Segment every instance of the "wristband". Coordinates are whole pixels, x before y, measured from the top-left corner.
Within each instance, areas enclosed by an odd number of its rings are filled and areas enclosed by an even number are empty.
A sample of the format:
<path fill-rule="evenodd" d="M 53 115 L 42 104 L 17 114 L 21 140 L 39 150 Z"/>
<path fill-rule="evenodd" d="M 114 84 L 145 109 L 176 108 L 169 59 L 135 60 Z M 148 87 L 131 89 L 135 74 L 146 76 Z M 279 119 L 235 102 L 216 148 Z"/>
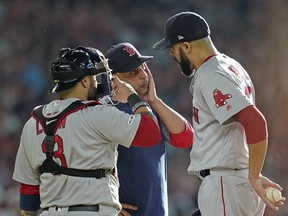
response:
<path fill-rule="evenodd" d="M 147 102 L 146 102 L 138 95 L 134 93 L 132 93 L 127 99 L 127 100 L 129 104 L 132 109 L 133 112 L 135 112 L 139 107 L 144 106 L 149 106 Z"/>
<path fill-rule="evenodd" d="M 136 103 L 132 108 L 133 113 L 134 112 L 139 108 L 143 106 L 147 106 L 149 105 L 145 102 L 140 102 Z"/>

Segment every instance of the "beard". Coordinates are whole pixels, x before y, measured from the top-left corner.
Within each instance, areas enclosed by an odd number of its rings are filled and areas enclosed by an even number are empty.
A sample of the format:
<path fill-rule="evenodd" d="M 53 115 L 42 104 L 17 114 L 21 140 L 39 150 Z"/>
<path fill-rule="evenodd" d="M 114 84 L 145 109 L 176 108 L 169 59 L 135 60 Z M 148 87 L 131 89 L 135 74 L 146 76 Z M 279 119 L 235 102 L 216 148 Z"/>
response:
<path fill-rule="evenodd" d="M 96 100 L 97 94 L 97 88 L 92 82 L 90 86 L 89 85 L 88 94 L 88 98 L 86 99 L 91 100 Z"/>
<path fill-rule="evenodd" d="M 181 69 L 182 74 L 189 77 L 193 74 L 195 70 L 194 69 L 191 63 L 190 62 L 190 61 L 186 56 L 183 50 L 179 46 L 179 50 L 180 60 L 178 63 Z"/>

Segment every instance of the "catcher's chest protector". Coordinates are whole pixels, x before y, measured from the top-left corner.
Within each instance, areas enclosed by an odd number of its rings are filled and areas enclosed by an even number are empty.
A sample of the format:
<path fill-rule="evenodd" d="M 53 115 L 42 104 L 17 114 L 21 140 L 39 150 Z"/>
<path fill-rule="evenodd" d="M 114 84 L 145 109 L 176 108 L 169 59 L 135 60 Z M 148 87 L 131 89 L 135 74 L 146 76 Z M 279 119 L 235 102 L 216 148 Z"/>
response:
<path fill-rule="evenodd" d="M 92 102 L 84 103 L 80 101 L 76 101 L 71 104 L 63 111 L 60 114 L 53 118 L 49 118 L 49 125 L 46 124 L 47 118 L 44 116 L 42 111 L 44 107 L 44 105 L 37 108 L 32 111 L 32 116 L 41 124 L 46 136 L 43 141 L 46 151 L 46 158 L 42 165 L 38 168 L 41 173 L 51 173 L 54 175 L 63 174 L 71 176 L 82 177 L 93 177 L 98 179 L 106 176 L 106 175 L 110 170 L 101 169 L 91 170 L 84 170 L 69 168 L 61 166 L 55 161 L 53 159 L 54 147 L 55 143 L 54 136 L 63 118 L 70 114 L 75 112 L 88 106 L 92 106 L 99 105 L 98 101 Z"/>

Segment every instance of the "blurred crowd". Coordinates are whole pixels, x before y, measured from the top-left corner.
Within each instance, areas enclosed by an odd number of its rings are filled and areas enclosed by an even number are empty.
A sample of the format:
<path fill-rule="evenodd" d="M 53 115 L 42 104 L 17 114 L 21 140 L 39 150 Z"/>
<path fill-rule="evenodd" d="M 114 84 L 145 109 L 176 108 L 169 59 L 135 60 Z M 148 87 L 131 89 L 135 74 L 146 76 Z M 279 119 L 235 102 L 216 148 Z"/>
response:
<path fill-rule="evenodd" d="M 0 99 L 0 216 L 13 216 L 18 215 L 18 184 L 12 180 L 12 175 L 15 157 L 19 143 L 22 128 L 24 123 L 29 117 L 31 111 L 36 105 L 43 104 L 53 99 L 54 95 L 46 94 L 51 84 L 50 71 L 50 64 L 57 56 L 60 48 L 65 47 L 73 48 L 81 45 L 95 47 L 104 53 L 114 44 L 121 42 L 129 42 L 133 44 L 145 55 L 153 55 L 154 59 L 149 61 L 148 64 L 154 76 L 158 95 L 168 104 L 191 121 L 191 96 L 188 90 L 190 79 L 184 77 L 180 74 L 179 69 L 166 51 L 154 51 L 151 46 L 162 37 L 165 22 L 168 17 L 182 11 L 194 11 L 202 15 L 209 23 L 211 30 L 211 36 L 218 50 L 240 61 L 251 76 L 256 88 L 256 103 L 267 119 L 269 132 L 269 148 L 263 173 L 284 187 L 284 196 L 288 188 L 288 173 L 285 160 L 288 156 L 287 142 L 288 114 L 288 60 L 288 43 L 286 42 L 288 33 L 288 1 L 282 0 L 271 1 L 267 0 L 231 0 L 181 0 L 177 1 L 169 0 L 108 0 L 104 1 L 90 0 L 81 1 L 73 0 L 43 0 L 39 1 L 27 0 L 0 0 L 0 79 L 1 86 Z M 168 181 L 170 216 L 183 216 L 190 215 L 197 206 L 197 192 L 200 181 L 194 176 L 187 174 L 187 169 L 189 162 L 189 149 L 176 149 L 168 146 Z M 264 216 L 288 216 L 287 204 L 276 213 L 268 209 Z"/>

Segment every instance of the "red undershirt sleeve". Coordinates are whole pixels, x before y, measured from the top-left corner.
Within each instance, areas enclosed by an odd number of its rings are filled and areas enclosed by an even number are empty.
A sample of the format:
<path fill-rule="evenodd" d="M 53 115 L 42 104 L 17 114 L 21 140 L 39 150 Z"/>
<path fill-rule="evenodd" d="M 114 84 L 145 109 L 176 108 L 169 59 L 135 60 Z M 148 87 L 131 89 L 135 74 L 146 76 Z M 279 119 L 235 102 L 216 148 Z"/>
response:
<path fill-rule="evenodd" d="M 155 145 L 159 143 L 162 137 L 158 126 L 156 123 L 149 115 L 145 114 L 141 114 L 141 120 L 138 129 L 131 145 L 132 146 L 145 147 L 149 147 Z"/>
<path fill-rule="evenodd" d="M 262 113 L 256 108 L 257 107 L 253 105 L 245 108 L 236 114 L 234 116 L 235 120 L 240 123 L 241 123 L 244 128 L 246 135 L 248 144 L 254 144 L 264 140 L 268 138 L 267 125 L 266 120 Z"/>
<path fill-rule="evenodd" d="M 39 193 L 39 185 L 29 185 L 21 183 L 20 184 L 20 190 L 19 190 L 21 194 L 30 195 L 40 194 Z"/>
<path fill-rule="evenodd" d="M 177 134 L 173 134 L 169 132 L 170 141 L 171 145 L 172 145 L 179 148 L 187 148 L 191 146 L 192 146 L 193 140 L 193 136 L 194 132 L 192 127 L 190 123 L 187 120 L 185 123 L 185 128 L 182 132 Z"/>

